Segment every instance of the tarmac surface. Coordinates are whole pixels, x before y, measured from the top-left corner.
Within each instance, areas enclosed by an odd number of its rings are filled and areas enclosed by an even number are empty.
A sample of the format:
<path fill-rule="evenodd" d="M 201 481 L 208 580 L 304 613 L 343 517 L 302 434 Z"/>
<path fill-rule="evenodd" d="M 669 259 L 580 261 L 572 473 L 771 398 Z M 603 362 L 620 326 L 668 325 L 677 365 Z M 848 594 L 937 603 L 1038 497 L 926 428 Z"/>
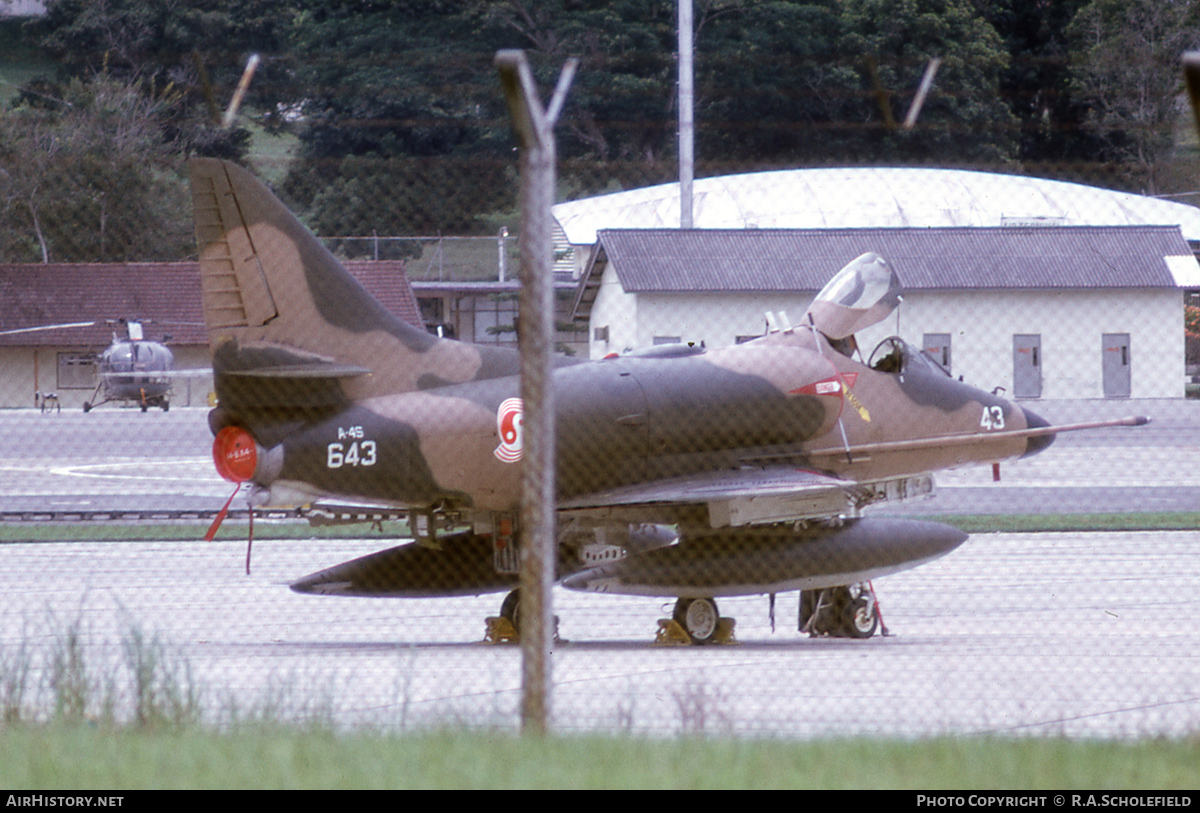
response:
<path fill-rule="evenodd" d="M 881 511 L 924 515 L 951 514 L 1200 511 L 1200 400 L 1022 401 L 1055 425 L 1134 415 L 1151 416 L 1150 425 L 1063 433 L 1040 455 L 1002 464 L 1000 483 L 993 482 L 990 467 L 979 466 L 937 473 L 933 498 L 879 507 Z M 211 458 L 212 436 L 207 425 L 207 410 L 198 408 L 143 412 L 130 408 L 103 408 L 87 414 L 75 411 L 44 415 L 32 410 L 0 411 L 0 514 L 23 511 L 217 510 L 233 489 L 216 475 Z"/>
<path fill-rule="evenodd" d="M 561 732 L 630 732 L 651 736 L 699 734 L 769 737 L 1000 735 L 1094 738 L 1195 737 L 1200 731 L 1200 551 L 1195 532 L 977 535 L 948 557 L 876 583 L 889 635 L 866 640 L 812 639 L 796 631 L 796 593 L 778 596 L 772 633 L 766 597 L 720 600 L 721 615 L 736 617 L 736 645 L 696 647 L 654 646 L 657 620 L 670 614 L 670 601 L 554 591 L 561 641 L 552 651 L 552 729 Z M 298 576 L 382 546 L 370 540 L 256 542 L 252 575 L 243 573 L 244 546 L 237 543 L 69 543 L 0 545 L 0 635 L 4 656 L 0 687 L 8 685 L 22 662 L 29 666 L 19 704 L 25 717 L 49 714 L 70 674 L 86 677 L 89 716 L 102 716 L 105 702 L 127 719 L 138 697 L 194 696 L 202 716 L 215 722 L 251 716 L 399 730 L 448 725 L 515 730 L 519 724 L 521 652 L 515 645 L 483 645 L 485 616 L 496 615 L 502 596 L 423 600 L 348 599 L 294 594 L 284 584 Z M 136 692 L 131 653 L 139 640 L 156 677 Z"/>
<path fill-rule="evenodd" d="M 963 734 L 1094 738 L 1195 737 L 1200 728 L 1200 531 L 1150 533 L 982 534 L 933 564 L 879 580 L 876 587 L 889 634 L 866 640 L 810 639 L 796 630 L 796 593 L 778 596 L 772 632 L 766 597 L 720 600 L 721 614 L 737 618 L 736 646 L 656 647 L 650 642 L 671 601 L 554 591 L 562 640 L 553 651 L 552 727 L 558 731 L 627 731 L 656 736 L 698 733 L 805 738 L 859 734 L 906 737 Z M 348 599 L 294 594 L 285 585 L 299 576 L 395 543 L 379 536 L 360 540 L 255 541 L 252 575 L 245 575 L 243 543 L 58 543 L 0 544 L 0 704 L 30 718 L 48 715 L 74 674 L 87 689 L 89 716 L 134 714 L 136 652 L 153 654 L 158 700 L 187 693 L 206 719 L 259 716 L 392 728 L 461 725 L 514 729 L 519 723 L 520 648 L 482 645 L 485 616 L 497 615 L 502 596 L 423 600 Z M 204 410 L 98 411 L 88 414 L 0 413 L 0 512 L 27 505 L 113 507 L 146 505 L 219 507 L 233 490 L 212 472 Z M 1001 511 L 1078 510 L 1090 494 L 1108 511 L 1196 510 L 1200 471 L 1200 402 L 1049 402 L 1032 407 L 1055 423 L 1132 414 L 1151 414 L 1151 426 L 1064 435 L 1040 457 L 1005 465 L 999 485 L 986 467 L 939 474 L 938 496 L 915 505 L 921 514 L 997 505 Z"/>

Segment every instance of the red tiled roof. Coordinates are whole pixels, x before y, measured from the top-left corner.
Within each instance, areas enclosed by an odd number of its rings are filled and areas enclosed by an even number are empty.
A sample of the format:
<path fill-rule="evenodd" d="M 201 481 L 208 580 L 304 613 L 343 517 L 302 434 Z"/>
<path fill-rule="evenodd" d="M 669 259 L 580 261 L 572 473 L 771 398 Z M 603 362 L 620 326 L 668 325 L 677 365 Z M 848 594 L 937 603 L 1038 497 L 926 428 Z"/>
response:
<path fill-rule="evenodd" d="M 0 346 L 101 346 L 110 343 L 113 331 L 124 334 L 123 326 L 107 323 L 121 319 L 142 320 L 147 339 L 160 340 L 169 333 L 171 345 L 207 344 L 207 334 L 203 321 L 199 267 L 198 262 L 155 262 L 147 263 L 49 264 L 0 264 L 0 331 L 91 321 L 99 323 L 87 328 L 44 330 L 0 337 Z M 404 262 L 396 260 L 348 261 L 344 265 L 374 297 L 403 320 L 424 329 L 419 307 L 404 270 Z"/>

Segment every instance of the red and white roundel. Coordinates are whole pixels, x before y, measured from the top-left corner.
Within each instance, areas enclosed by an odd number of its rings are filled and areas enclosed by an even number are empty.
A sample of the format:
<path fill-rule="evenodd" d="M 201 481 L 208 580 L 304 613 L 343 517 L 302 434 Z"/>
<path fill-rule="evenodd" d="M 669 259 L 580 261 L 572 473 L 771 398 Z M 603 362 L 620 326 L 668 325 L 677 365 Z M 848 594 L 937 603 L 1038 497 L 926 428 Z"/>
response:
<path fill-rule="evenodd" d="M 500 440 L 500 444 L 494 451 L 494 455 L 503 462 L 512 463 L 520 460 L 523 453 L 523 402 L 521 398 L 508 398 L 500 404 L 497 413 L 497 430 Z"/>

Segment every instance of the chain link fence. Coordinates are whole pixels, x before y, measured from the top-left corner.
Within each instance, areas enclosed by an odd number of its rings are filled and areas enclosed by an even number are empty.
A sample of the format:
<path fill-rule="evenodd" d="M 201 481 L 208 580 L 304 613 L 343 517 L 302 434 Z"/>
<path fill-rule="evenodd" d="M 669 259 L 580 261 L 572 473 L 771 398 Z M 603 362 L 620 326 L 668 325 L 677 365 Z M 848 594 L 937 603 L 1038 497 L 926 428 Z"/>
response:
<path fill-rule="evenodd" d="M 619 255 L 597 272 L 588 245 L 560 251 L 558 343 L 570 352 L 558 374 L 560 539 L 549 722 L 552 730 L 789 737 L 1000 735 L 1096 738 L 1195 737 L 1200 727 L 1196 617 L 1200 413 L 1186 396 L 1184 300 L 1198 275 L 1144 251 L 1105 255 L 1133 279 L 1157 268 L 1155 280 L 1098 288 L 1067 279 L 1032 290 L 973 282 L 939 294 L 915 283 L 892 315 L 858 332 L 858 346 L 804 318 L 818 290 L 858 254 L 878 249 L 865 243 L 792 292 L 630 290 Z M 329 251 L 342 260 L 402 261 L 420 317 L 403 331 L 334 284 L 311 280 L 284 295 L 267 269 L 282 331 L 238 340 L 269 348 L 236 357 L 265 371 L 181 400 L 182 379 L 173 380 L 175 407 L 145 410 L 137 396 L 84 413 L 70 397 L 103 383 L 80 366 L 105 345 L 14 341 L 0 348 L 1 410 L 0 701 L 5 721 L 114 720 L 122 723 L 284 721 L 408 730 L 453 726 L 513 729 L 520 723 L 521 651 L 510 643 L 514 629 L 514 492 L 521 446 L 514 357 L 519 255 L 514 225 L 429 213 L 458 199 L 489 198 L 492 210 L 516 212 L 513 168 L 453 165 L 454 187 L 341 186 L 335 193 L 378 202 L 380 221 L 320 224 Z M 41 260 L 37 234 L 60 234 L 64 253 L 121 264 L 178 258 L 142 248 L 142 234 L 191 232 L 180 188 L 164 192 L 161 221 L 107 215 L 109 196 L 46 178 L 46 209 L 30 208 L 1 260 L 15 264 Z M 1026 436 L 981 451 L 960 436 L 1038 428 L 1037 414 L 1058 425 L 1149 415 L 1150 425 L 1063 433 L 1043 452 Z M 259 486 L 236 488 L 213 470 L 213 431 L 248 426 Z M 670 180 L 628 167 L 564 161 L 560 185 L 580 195 Z M 152 315 L 163 290 L 133 291 L 140 314 L 105 314 L 106 302 L 60 321 Z M 1047 230 L 1023 226 L 1020 263 L 1037 256 Z M 204 342 L 177 350 L 178 367 L 208 366 Z M 588 267 L 602 292 L 588 316 L 578 307 Z M 207 525 L 230 498 L 233 512 L 213 542 L 202 542 Z M 1121 168 L 1089 165 L 1073 176 L 1098 184 Z M 906 287 L 917 253 L 887 258 Z M 397 222 L 423 224 L 427 237 L 394 237 Z M 712 257 L 676 256 L 685 278 Z M 936 257 L 966 275 L 981 258 Z M 314 177 L 311 190 L 285 189 L 290 201 L 322 194 Z M 1020 212 L 1023 200 L 989 202 L 989 208 Z M 301 349 L 274 356 L 273 341 Z M 722 257 L 737 272 L 747 255 Z M 706 167 L 709 176 L 749 167 Z"/>

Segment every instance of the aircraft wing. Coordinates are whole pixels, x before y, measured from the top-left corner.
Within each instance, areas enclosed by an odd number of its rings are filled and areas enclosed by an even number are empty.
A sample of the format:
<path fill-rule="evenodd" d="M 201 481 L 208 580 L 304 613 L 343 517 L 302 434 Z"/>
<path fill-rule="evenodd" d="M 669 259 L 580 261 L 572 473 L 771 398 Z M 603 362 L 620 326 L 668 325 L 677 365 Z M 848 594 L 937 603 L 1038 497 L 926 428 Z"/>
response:
<path fill-rule="evenodd" d="M 580 496 L 559 502 L 558 510 L 567 512 L 606 509 L 649 509 L 667 513 L 699 507 L 707 508 L 710 525 L 714 528 L 836 516 L 850 505 L 852 492 L 859 487 L 858 483 L 807 470 L 781 466 L 709 472 L 649 482 Z"/>

